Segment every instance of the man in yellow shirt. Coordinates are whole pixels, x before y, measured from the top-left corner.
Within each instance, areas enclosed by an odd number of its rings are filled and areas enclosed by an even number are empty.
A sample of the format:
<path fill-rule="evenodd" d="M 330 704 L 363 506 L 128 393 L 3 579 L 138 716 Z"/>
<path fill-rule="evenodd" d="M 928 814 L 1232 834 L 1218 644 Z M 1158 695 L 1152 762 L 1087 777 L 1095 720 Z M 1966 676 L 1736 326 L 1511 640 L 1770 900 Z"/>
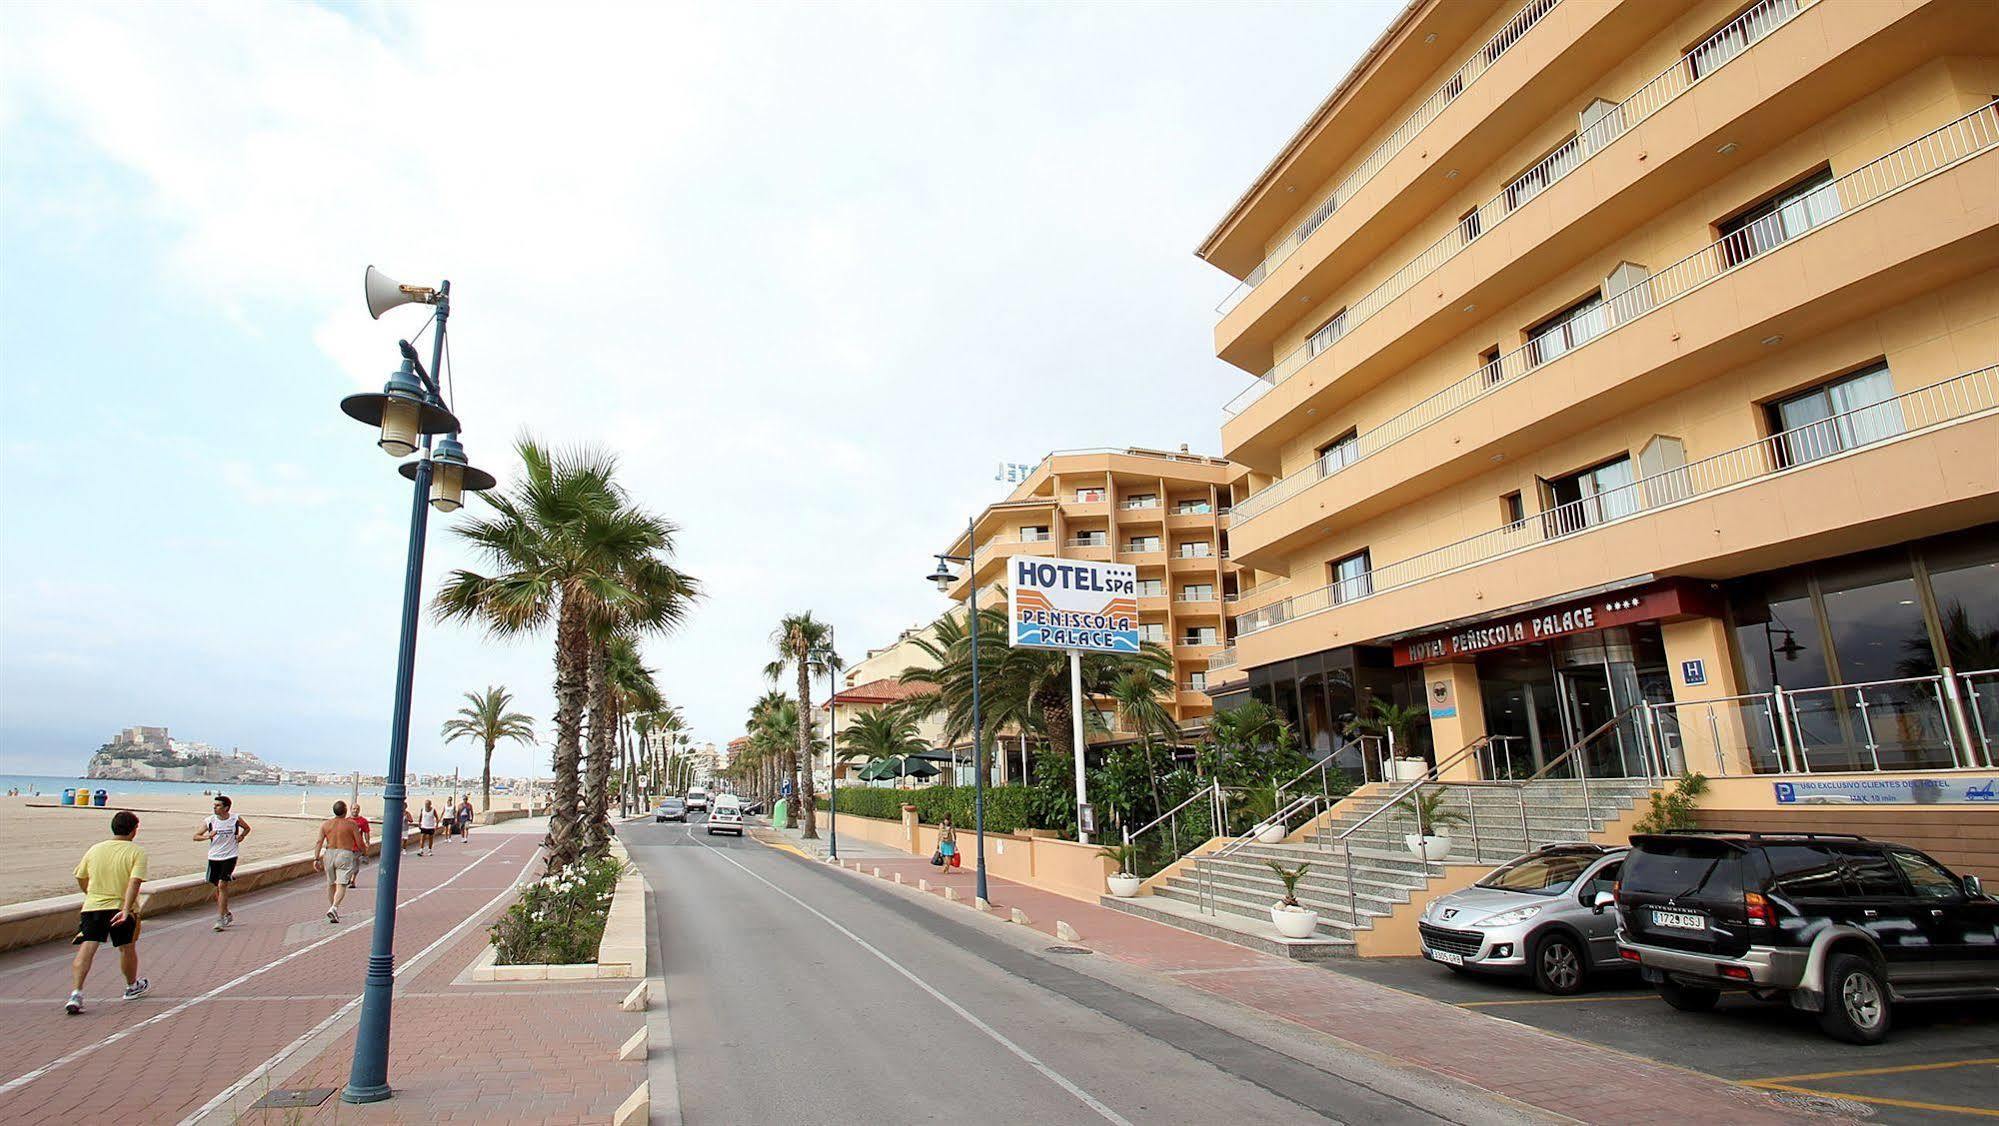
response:
<path fill-rule="evenodd" d="M 73 987 L 64 1009 L 71 1015 L 83 1013 L 83 986 L 99 946 L 109 940 L 119 953 L 120 968 L 128 984 L 122 996 L 129 1001 L 147 993 L 150 982 L 138 975 L 138 895 L 148 871 L 146 853 L 133 842 L 140 822 L 135 813 L 120 810 L 111 820 L 113 839 L 97 843 L 87 850 L 73 874 L 84 894 L 78 933 L 72 942 L 80 947 L 73 962 Z"/>

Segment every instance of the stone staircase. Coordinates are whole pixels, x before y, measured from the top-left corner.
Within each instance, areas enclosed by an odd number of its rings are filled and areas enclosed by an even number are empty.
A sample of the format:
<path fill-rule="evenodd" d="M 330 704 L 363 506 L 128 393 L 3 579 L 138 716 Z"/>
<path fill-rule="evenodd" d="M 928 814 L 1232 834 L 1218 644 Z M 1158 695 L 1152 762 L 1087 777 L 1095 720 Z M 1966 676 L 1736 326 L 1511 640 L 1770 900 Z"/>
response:
<path fill-rule="evenodd" d="M 1199 861 L 1208 882 L 1204 891 L 1193 863 L 1154 886 L 1152 897 L 1101 900 L 1105 905 L 1288 956 L 1317 958 L 1353 953 L 1354 933 L 1411 902 L 1442 869 L 1440 864 L 1425 864 L 1411 853 L 1403 839 L 1413 826 L 1394 811 L 1374 818 L 1342 842 L 1338 839 L 1387 802 L 1394 789 L 1375 787 L 1379 792 L 1345 799 L 1329 818 L 1300 839 L 1270 845 L 1246 843 L 1227 855 Z M 1519 786 L 1438 784 L 1446 795 L 1442 806 L 1466 818 L 1448 829 L 1452 847 L 1444 862 L 1496 864 L 1543 845 L 1589 840 L 1650 793 L 1653 785 L 1643 780 L 1590 780 L 1586 803 L 1581 782 L 1548 779 Z M 1310 865 L 1298 888 L 1298 902 L 1319 912 L 1318 936 L 1301 945 L 1275 938 L 1267 910 L 1282 896 L 1282 882 L 1268 866 L 1272 860 L 1288 868 Z"/>

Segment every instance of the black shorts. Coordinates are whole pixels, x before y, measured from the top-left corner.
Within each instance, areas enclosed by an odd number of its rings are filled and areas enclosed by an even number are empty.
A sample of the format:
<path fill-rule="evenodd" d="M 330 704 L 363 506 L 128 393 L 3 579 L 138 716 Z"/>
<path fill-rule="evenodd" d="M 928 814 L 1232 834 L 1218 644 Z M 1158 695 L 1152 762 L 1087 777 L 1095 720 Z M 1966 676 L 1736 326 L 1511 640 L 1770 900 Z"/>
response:
<path fill-rule="evenodd" d="M 231 881 L 238 860 L 237 856 L 225 859 L 208 859 L 207 864 L 206 882 L 215 885 Z"/>
<path fill-rule="evenodd" d="M 92 942 L 101 943 L 108 941 L 115 947 L 122 947 L 135 941 L 140 923 L 136 917 L 129 917 L 121 924 L 113 926 L 112 919 L 119 913 L 117 909 L 81 911 L 76 943 Z"/>
<path fill-rule="evenodd" d="M 426 842 L 434 839 L 436 830 L 432 828 L 420 828 L 419 831 L 421 839 Z"/>

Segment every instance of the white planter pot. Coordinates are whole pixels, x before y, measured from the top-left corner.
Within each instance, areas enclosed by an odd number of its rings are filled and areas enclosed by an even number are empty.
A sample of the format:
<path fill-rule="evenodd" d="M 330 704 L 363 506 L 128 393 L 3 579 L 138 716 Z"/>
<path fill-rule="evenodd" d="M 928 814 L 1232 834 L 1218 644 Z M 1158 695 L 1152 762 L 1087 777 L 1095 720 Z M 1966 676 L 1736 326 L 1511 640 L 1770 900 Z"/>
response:
<path fill-rule="evenodd" d="M 1141 878 L 1133 875 L 1115 874 L 1106 877 L 1110 892 L 1114 897 L 1123 898 L 1131 898 L 1137 896 L 1141 883 Z"/>
<path fill-rule="evenodd" d="M 1313 937 L 1320 917 L 1317 912 L 1306 908 L 1293 908 L 1280 904 L 1272 904 L 1270 911 L 1273 924 L 1281 936 L 1290 939 L 1303 939 Z"/>
<path fill-rule="evenodd" d="M 1395 781 L 1414 781 L 1423 777 L 1428 773 L 1429 765 L 1426 760 L 1419 758 L 1400 758 L 1391 760 L 1390 767 Z"/>
<path fill-rule="evenodd" d="M 1282 822 L 1262 827 L 1258 832 L 1256 838 L 1257 842 L 1263 844 L 1274 844 L 1282 842 L 1288 833 Z"/>
<path fill-rule="evenodd" d="M 1427 862 L 1441 861 L 1449 852 L 1452 840 L 1446 835 L 1438 835 L 1426 836 L 1415 834 L 1406 834 L 1404 842 L 1413 855 Z"/>

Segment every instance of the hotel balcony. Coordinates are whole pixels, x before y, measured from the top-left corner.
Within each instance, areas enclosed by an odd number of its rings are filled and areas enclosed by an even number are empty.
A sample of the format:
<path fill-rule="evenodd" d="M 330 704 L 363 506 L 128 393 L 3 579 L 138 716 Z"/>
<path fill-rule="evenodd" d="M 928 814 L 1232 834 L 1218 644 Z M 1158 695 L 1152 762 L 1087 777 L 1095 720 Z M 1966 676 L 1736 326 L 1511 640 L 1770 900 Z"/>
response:
<path fill-rule="evenodd" d="M 1935 535 L 1999 518 L 1999 366 L 1984 367 L 1658 474 L 1378 568 L 1357 580 L 1293 595 L 1237 617 L 1239 662 L 1252 667 L 1314 650 L 1369 641 L 1447 622 L 1650 577 L 1724 578 Z"/>
<path fill-rule="evenodd" d="M 1323 295 L 1352 276 L 1449 199 L 1457 186 L 1444 169 L 1485 167 L 1580 96 L 1610 63 L 1639 46 L 1676 14 L 1673 5 L 1645 3 L 1606 4 L 1584 0 L 1526 0 L 1499 31 L 1471 49 L 1465 62 L 1351 167 L 1330 192 L 1283 237 L 1220 306 L 1223 318 L 1215 330 L 1218 356 L 1250 371 L 1268 358 L 1273 340 L 1293 323 L 1300 291 Z M 1302 156 L 1281 178 L 1303 179 L 1311 174 Z M 1212 253 L 1209 260 L 1228 268 L 1231 255 Z"/>
<path fill-rule="evenodd" d="M 1613 241 L 1655 215 L 1659 199 L 1690 198 L 1739 166 L 1740 153 L 1764 152 L 1813 127 L 1857 86 L 1886 85 L 1933 53 L 1955 26 L 1978 26 L 1966 0 L 1938 0 L 1920 7 L 1764 0 L 1709 38 L 1711 57 L 1697 80 L 1678 62 L 1638 87 L 1572 141 L 1548 156 L 1372 289 L 1354 296 L 1340 320 L 1276 361 L 1225 407 L 1224 450 L 1233 459 L 1266 472 L 1276 469 L 1277 449 L 1313 421 L 1306 410 L 1328 411 L 1370 390 L 1470 329 L 1467 311 L 1504 308 L 1574 265 L 1579 230 Z"/>
<path fill-rule="evenodd" d="M 1168 573 L 1172 575 L 1199 574 L 1216 574 L 1221 560 L 1214 555 L 1200 556 L 1186 556 L 1174 555 L 1168 561 Z"/>
<path fill-rule="evenodd" d="M 1806 198 L 1799 215 L 1753 225 L 1660 270 L 1610 300 L 1556 353 L 1538 341 L 1517 349 L 1358 436 L 1354 443 L 1238 502 L 1230 535 L 1233 556 L 1247 566 L 1280 572 L 1289 553 L 1324 536 L 1331 527 L 1352 525 L 1487 471 L 1493 462 L 1550 445 L 1757 358 L 1774 342 L 1800 341 L 1999 264 L 1999 118 L 1999 105 L 1989 105 L 1836 179 Z"/>
<path fill-rule="evenodd" d="M 1112 561 L 1113 549 L 1109 541 L 1087 539 L 1078 537 L 1066 541 L 1063 556 L 1068 559 L 1105 562 Z"/>

